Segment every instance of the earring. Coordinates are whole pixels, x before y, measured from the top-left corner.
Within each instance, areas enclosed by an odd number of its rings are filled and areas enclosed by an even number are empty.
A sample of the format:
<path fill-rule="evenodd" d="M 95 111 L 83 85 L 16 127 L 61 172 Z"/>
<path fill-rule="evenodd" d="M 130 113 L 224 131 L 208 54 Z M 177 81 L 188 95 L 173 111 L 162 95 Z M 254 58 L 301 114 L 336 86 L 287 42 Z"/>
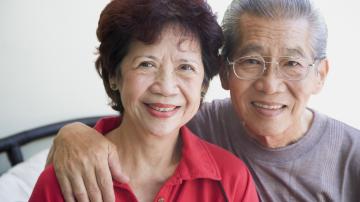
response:
<path fill-rule="evenodd" d="M 111 90 L 116 91 L 117 89 L 117 85 L 115 83 L 111 83 L 110 86 Z"/>
<path fill-rule="evenodd" d="M 201 99 L 203 99 L 205 97 L 206 91 L 202 90 L 201 93 Z"/>

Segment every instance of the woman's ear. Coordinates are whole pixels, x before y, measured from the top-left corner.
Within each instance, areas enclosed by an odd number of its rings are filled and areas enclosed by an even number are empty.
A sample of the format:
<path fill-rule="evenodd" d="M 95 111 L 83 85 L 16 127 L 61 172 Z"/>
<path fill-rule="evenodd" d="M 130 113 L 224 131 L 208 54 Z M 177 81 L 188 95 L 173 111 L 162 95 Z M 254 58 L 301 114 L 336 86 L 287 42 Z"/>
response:
<path fill-rule="evenodd" d="M 201 100 L 200 102 L 201 104 L 204 100 L 206 93 L 208 89 L 209 85 L 207 85 L 203 83 L 201 89 L 200 96 Z"/>
<path fill-rule="evenodd" d="M 329 69 L 329 63 L 327 59 L 326 58 L 322 60 L 321 60 L 316 69 L 317 73 L 316 73 L 317 75 L 316 80 L 317 78 L 316 86 L 314 91 L 313 94 L 315 94 L 319 93 L 322 89 L 324 85 L 325 81 L 326 80 Z"/>
<path fill-rule="evenodd" d="M 225 90 L 229 90 L 229 72 L 225 65 L 223 65 L 220 69 L 219 75 L 220 77 L 222 88 Z"/>
<path fill-rule="evenodd" d="M 109 79 L 109 83 L 111 90 L 116 91 L 119 89 L 117 84 L 117 80 L 116 77 L 112 76 L 114 77 L 110 77 Z"/>

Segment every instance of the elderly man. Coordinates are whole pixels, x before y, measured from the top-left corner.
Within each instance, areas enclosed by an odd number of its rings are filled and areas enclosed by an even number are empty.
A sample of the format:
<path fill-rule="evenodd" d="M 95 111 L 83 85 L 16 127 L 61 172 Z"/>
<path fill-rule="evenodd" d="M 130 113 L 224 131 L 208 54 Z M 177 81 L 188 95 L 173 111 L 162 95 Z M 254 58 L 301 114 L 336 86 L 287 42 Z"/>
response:
<path fill-rule="evenodd" d="M 326 56 L 327 30 L 325 22 L 309 0 L 235 0 L 230 4 L 223 21 L 225 44 L 222 53 L 227 63 L 220 74 L 223 88 L 230 91 L 231 99 L 219 100 L 203 105 L 197 115 L 189 125 L 195 133 L 200 134 L 203 138 L 228 149 L 246 162 L 252 173 L 257 186 L 258 193 L 262 201 L 358 201 L 360 197 L 360 131 L 307 107 L 308 100 L 313 95 L 321 91 L 329 68 Z M 72 124 L 62 129 L 56 140 L 50 159 L 54 162 L 64 194 L 71 201 L 73 191 L 77 200 L 102 198 L 105 200 L 112 199 L 110 173 L 119 180 L 124 180 L 119 173 L 120 168 L 113 167 L 116 155 L 112 145 L 99 135 L 93 135 L 96 131 L 79 124 Z"/>

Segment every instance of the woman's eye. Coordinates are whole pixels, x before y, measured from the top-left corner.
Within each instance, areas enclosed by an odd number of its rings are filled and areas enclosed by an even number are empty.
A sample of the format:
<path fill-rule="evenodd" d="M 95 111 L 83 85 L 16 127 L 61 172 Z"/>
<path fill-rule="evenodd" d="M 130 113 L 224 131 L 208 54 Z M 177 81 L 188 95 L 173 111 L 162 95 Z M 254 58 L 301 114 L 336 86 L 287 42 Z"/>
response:
<path fill-rule="evenodd" d="M 195 71 L 195 68 L 193 66 L 189 65 L 181 65 L 180 68 L 181 70 L 188 71 Z"/>
<path fill-rule="evenodd" d="M 154 67 L 155 65 L 149 62 L 141 62 L 139 65 L 139 67 L 146 68 Z"/>

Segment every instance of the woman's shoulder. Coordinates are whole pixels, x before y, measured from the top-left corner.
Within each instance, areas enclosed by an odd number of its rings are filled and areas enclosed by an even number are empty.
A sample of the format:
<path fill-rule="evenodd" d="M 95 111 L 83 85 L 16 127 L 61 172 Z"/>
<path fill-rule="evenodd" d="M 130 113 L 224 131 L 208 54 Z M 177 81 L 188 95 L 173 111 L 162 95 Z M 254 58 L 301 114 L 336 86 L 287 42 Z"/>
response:
<path fill-rule="evenodd" d="M 208 157 L 209 155 L 218 169 L 221 175 L 241 175 L 241 173 L 246 172 L 247 172 L 247 168 L 244 162 L 239 158 L 230 152 L 216 145 L 206 141 L 198 137 L 191 132 L 187 127 L 183 127 L 183 131 L 186 131 L 188 138 L 188 142 L 192 142 L 191 144 L 196 147 L 201 145 L 201 148 L 208 153 Z"/>
<path fill-rule="evenodd" d="M 243 161 L 241 159 L 230 152 L 218 146 L 203 140 L 200 140 L 204 146 L 208 151 L 211 155 L 215 161 L 220 171 L 224 171 L 224 174 L 230 174 L 232 171 L 236 174 L 247 171 L 247 167 Z"/>
<path fill-rule="evenodd" d="M 46 184 L 46 186 L 53 186 L 58 185 L 58 184 L 54 168 L 53 164 L 50 164 L 42 171 L 36 183 L 36 187 L 38 185 L 44 186 L 42 185 Z"/>
<path fill-rule="evenodd" d="M 219 173 L 221 177 L 220 181 L 225 193 L 230 200 L 231 201 L 258 201 L 258 198 L 254 182 L 250 172 L 244 162 L 233 154 L 226 150 L 220 147 L 202 140 L 201 140 L 203 145 L 207 149 L 209 153 L 213 158 L 217 167 Z"/>
<path fill-rule="evenodd" d="M 36 183 L 30 198 L 28 202 L 37 201 L 64 201 L 59 184 L 57 180 L 54 168 L 52 164 L 51 164 L 45 168 L 40 175 Z"/>

